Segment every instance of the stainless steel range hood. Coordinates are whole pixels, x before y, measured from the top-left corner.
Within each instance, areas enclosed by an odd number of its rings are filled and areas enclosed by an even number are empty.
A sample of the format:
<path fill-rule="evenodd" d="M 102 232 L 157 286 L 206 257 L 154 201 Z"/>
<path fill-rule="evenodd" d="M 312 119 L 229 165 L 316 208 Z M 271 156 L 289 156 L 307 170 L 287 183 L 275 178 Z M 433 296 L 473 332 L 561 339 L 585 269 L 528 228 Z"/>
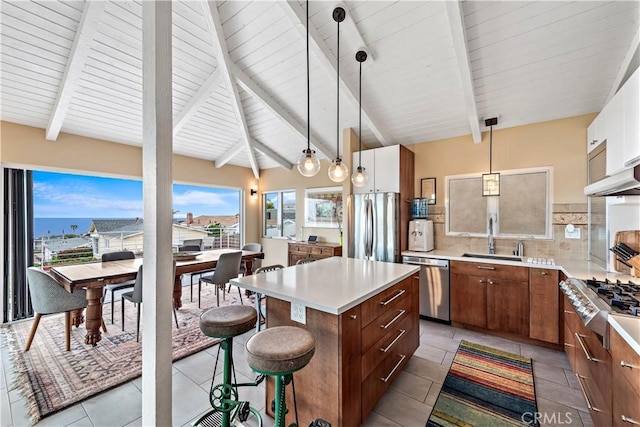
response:
<path fill-rule="evenodd" d="M 634 168 L 627 169 L 612 176 L 609 176 L 585 187 L 584 190 L 584 194 L 588 196 L 619 196 L 640 195 L 640 165 L 636 165 Z"/>

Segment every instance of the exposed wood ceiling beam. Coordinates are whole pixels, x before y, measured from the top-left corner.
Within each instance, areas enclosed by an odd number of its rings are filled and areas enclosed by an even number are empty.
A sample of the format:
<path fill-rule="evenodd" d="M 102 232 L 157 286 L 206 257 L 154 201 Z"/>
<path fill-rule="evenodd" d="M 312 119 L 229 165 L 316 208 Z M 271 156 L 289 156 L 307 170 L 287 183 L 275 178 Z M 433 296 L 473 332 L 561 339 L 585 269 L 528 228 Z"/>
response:
<path fill-rule="evenodd" d="M 343 21 L 343 25 L 347 26 L 347 31 L 354 35 L 357 39 L 355 45 L 359 46 L 358 50 L 364 50 L 367 54 L 367 61 L 370 61 L 371 63 L 375 62 L 375 58 L 372 49 L 370 49 L 364 40 L 361 33 L 358 28 L 348 7 L 343 2 L 338 5 L 344 9 L 348 18 Z"/>
<path fill-rule="evenodd" d="M 235 64 L 231 66 L 233 74 L 237 82 L 246 92 L 259 101 L 284 123 L 306 140 L 306 128 L 300 123 L 285 109 L 281 106 L 263 89 L 254 81 L 250 78 L 238 67 Z M 335 156 L 335 152 L 328 147 L 326 143 L 311 135 L 311 143 L 315 148 L 329 159 L 331 159 Z"/>
<path fill-rule="evenodd" d="M 91 45 L 97 30 L 99 22 L 107 3 L 106 1 L 85 1 L 82 15 L 71 48 L 56 100 L 53 107 L 46 131 L 46 140 L 56 141 L 70 106 L 71 100 L 76 90 L 79 79 L 91 49 Z"/>
<path fill-rule="evenodd" d="M 458 1 L 447 1 L 445 4 L 452 36 L 460 76 L 463 90 L 468 119 L 473 140 L 474 143 L 480 143 L 482 139 L 480 129 L 475 97 L 473 89 L 473 81 L 470 64 L 467 44 L 464 23 L 461 8 L 461 3 Z"/>
<path fill-rule="evenodd" d="M 288 170 L 292 170 L 293 164 L 283 157 L 268 147 L 254 139 L 252 139 L 252 143 L 254 148 L 272 159 L 276 162 L 282 167 Z"/>
<path fill-rule="evenodd" d="M 239 94 L 238 88 L 231 73 L 230 66 L 232 62 L 230 58 L 218 9 L 216 1 L 206 1 L 206 7 L 207 5 L 210 13 L 204 13 L 205 19 L 210 30 L 215 37 L 214 42 L 219 53 L 218 58 L 219 69 L 228 85 L 231 92 L 231 102 L 239 123 L 243 141 L 247 150 L 250 165 L 256 179 L 259 179 L 259 169 L 255 155 L 251 143 L 251 139 L 243 108 Z"/>
<path fill-rule="evenodd" d="M 611 100 L 619 88 L 621 84 L 623 79 L 627 72 L 632 59 L 639 47 L 640 43 L 640 30 L 637 30 L 632 39 L 628 50 L 618 72 L 618 74 L 611 87 L 605 105 Z"/>
<path fill-rule="evenodd" d="M 212 93 L 216 91 L 222 81 L 222 75 L 218 67 L 208 78 L 185 107 L 180 112 L 174 123 L 174 136 L 179 133 L 182 128 L 198 111 L 206 102 Z"/>
<path fill-rule="evenodd" d="M 315 27 L 309 26 L 310 44 L 313 49 L 314 53 L 321 62 L 332 79 L 336 76 L 336 62 L 335 57 L 327 45 L 319 34 Z M 287 16 L 302 36 L 306 37 L 306 14 L 302 7 L 296 2 L 283 1 L 278 3 L 282 8 Z M 386 133 L 375 121 L 365 108 L 362 108 L 362 119 L 383 146 L 393 145 L 393 143 Z M 342 93 L 346 94 L 353 105 L 358 106 L 358 98 L 357 91 L 340 76 L 340 81 L 342 88 Z"/>
<path fill-rule="evenodd" d="M 240 141 L 228 150 L 217 159 L 214 163 L 215 168 L 220 168 L 230 161 L 234 157 L 240 153 L 246 147 L 246 143 L 244 141 Z"/>

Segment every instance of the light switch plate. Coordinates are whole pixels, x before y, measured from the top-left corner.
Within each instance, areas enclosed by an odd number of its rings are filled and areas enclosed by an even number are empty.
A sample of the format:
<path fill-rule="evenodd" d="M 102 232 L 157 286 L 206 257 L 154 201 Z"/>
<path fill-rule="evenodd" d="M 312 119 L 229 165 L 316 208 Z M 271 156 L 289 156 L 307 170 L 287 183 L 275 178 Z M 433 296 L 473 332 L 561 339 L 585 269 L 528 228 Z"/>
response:
<path fill-rule="evenodd" d="M 292 302 L 291 305 L 291 320 L 295 321 L 299 323 L 306 324 L 306 306 Z"/>

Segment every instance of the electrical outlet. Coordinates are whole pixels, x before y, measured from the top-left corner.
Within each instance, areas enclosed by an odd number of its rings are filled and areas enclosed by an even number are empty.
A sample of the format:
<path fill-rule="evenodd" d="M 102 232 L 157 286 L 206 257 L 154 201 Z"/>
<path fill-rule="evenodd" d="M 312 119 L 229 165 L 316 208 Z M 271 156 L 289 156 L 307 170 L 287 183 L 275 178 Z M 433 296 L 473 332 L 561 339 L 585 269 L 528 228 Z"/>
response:
<path fill-rule="evenodd" d="M 298 304 L 292 302 L 291 305 L 291 320 L 295 321 L 299 323 L 306 324 L 306 308 L 304 305 Z"/>

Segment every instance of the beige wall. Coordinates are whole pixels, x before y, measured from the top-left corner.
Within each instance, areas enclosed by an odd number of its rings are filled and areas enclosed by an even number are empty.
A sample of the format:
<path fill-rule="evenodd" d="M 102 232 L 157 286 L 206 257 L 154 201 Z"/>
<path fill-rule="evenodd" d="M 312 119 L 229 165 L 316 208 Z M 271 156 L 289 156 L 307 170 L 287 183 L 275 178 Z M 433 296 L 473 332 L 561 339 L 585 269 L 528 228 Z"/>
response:
<path fill-rule="evenodd" d="M 553 203 L 586 203 L 586 198 L 583 194 L 583 189 L 586 184 L 586 128 L 597 114 L 590 114 L 570 118 L 505 129 L 493 129 L 493 171 L 544 166 L 553 166 Z M 470 135 L 466 136 L 423 143 L 410 146 L 415 154 L 416 197 L 420 195 L 420 178 L 437 177 L 437 206 L 444 206 L 444 176 L 449 175 L 472 173 L 483 173 L 489 171 L 489 132 L 485 131 L 480 144 L 474 144 Z"/>
<path fill-rule="evenodd" d="M 57 141 L 47 141 L 43 129 L 2 122 L 0 130 L 0 161 L 3 165 L 20 166 L 53 171 L 86 173 L 104 176 L 115 176 L 142 179 L 142 148 L 114 143 L 96 139 L 61 133 Z M 258 241 L 260 235 L 259 226 L 259 205 L 256 197 L 251 197 L 249 189 L 259 187 L 250 169 L 228 165 L 216 170 L 213 162 L 183 156 L 175 155 L 173 166 L 174 181 L 179 183 L 241 188 L 245 189 L 245 241 Z"/>
<path fill-rule="evenodd" d="M 590 114 L 570 118 L 493 131 L 493 171 L 548 166 L 553 167 L 553 190 L 552 194 L 553 210 L 553 240 L 525 240 L 525 256 L 586 259 L 588 254 L 587 231 L 587 199 L 583 193 L 587 174 L 586 129 L 596 114 Z M 445 215 L 445 175 L 489 172 L 489 132 L 483 132 L 482 144 L 474 144 L 469 136 L 410 145 L 415 154 L 416 197 L 420 195 L 420 178 L 437 177 L 437 204 L 429 208 L 429 218 L 434 221 L 435 241 L 436 249 L 465 252 L 487 252 L 487 239 L 445 235 L 444 229 Z M 516 247 L 517 239 L 496 239 L 496 253 L 509 254 Z M 570 223 L 581 229 L 581 239 L 564 239 L 564 227 Z"/>

